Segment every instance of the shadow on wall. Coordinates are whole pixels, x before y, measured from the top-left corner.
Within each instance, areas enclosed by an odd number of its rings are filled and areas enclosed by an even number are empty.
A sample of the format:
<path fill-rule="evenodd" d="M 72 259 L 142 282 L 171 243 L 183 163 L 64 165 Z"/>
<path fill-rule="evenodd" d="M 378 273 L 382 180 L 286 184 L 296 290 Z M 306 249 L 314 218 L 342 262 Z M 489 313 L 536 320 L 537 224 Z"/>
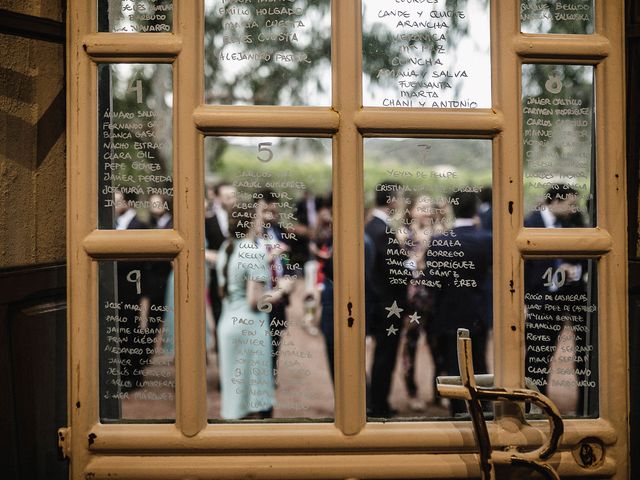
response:
<path fill-rule="evenodd" d="M 0 68 L 0 91 L 3 97 L 0 110 L 0 268 L 65 261 L 65 208 L 66 204 L 65 177 L 65 141 L 66 111 L 64 45 L 13 35 L 3 35 L 0 21 L 0 48 L 3 52 L 3 64 Z"/>

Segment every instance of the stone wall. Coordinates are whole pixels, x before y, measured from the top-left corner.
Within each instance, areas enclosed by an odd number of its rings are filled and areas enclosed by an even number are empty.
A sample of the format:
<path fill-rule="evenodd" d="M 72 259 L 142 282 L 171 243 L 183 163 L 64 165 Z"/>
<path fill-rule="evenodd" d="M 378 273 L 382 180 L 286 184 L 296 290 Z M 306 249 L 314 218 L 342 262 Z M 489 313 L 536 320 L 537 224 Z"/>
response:
<path fill-rule="evenodd" d="M 64 44 L 0 33 L 0 53 L 2 60 L 0 67 L 0 268 L 60 262 L 65 261 L 65 213 L 66 209 L 65 172 L 65 79 Z M 0 9 L 63 22 L 63 0 L 0 0 Z"/>

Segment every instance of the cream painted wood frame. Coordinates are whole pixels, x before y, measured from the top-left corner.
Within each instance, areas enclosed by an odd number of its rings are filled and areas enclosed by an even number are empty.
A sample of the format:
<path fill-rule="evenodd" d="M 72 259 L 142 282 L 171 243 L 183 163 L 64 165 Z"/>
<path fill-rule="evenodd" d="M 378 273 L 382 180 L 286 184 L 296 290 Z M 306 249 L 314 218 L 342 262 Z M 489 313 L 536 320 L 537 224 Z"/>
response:
<path fill-rule="evenodd" d="M 73 479 L 327 478 L 466 478 L 480 475 L 470 422 L 370 423 L 365 422 L 363 242 L 363 135 L 405 135 L 487 138 L 493 139 L 495 368 L 497 385 L 520 388 L 523 380 L 523 255 L 583 255 L 599 259 L 600 385 L 600 419 L 567 421 L 560 452 L 550 461 L 563 476 L 628 478 L 628 457 L 626 229 L 624 147 L 624 0 L 596 0 L 596 35 L 527 35 L 519 33 L 519 0 L 491 0 L 493 108 L 480 110 L 436 110 L 361 108 L 361 0 L 333 0 L 333 108 L 203 106 L 203 0 L 174 0 L 174 33 L 128 34 L 96 33 L 96 0 L 68 0 L 68 184 L 69 434 L 66 439 Z M 205 134 L 230 133 L 332 136 L 333 140 L 336 249 L 336 419 L 334 424 L 207 424 L 204 329 L 203 149 Z M 175 229 L 167 231 L 97 231 L 97 64 L 103 62 L 162 62 L 174 65 L 174 147 Z M 97 260 L 139 258 L 174 258 L 176 270 L 176 334 L 176 424 L 99 424 L 98 397 Z M 521 63 L 559 63 L 595 65 L 596 75 L 598 228 L 545 231 L 522 228 Z M 520 426 L 516 412 L 505 409 L 489 431 L 495 447 L 540 445 L 547 422 L 533 422 L 533 428 Z M 585 437 L 599 438 L 606 446 L 605 462 L 587 471 L 576 464 L 570 451 Z M 354 304 L 355 328 L 347 328 L 347 302 Z"/>

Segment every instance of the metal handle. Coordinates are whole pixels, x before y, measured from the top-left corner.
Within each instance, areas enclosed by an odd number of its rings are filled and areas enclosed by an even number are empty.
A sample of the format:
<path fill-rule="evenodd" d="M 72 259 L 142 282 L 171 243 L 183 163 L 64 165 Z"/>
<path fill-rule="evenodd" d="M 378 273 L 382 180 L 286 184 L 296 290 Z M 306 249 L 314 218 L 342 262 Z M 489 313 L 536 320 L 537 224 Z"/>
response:
<path fill-rule="evenodd" d="M 437 377 L 437 388 L 440 396 L 465 400 L 473 425 L 474 433 L 479 450 L 481 475 L 482 480 L 495 480 L 495 464 L 504 464 L 518 466 L 525 466 L 540 473 L 546 478 L 552 480 L 560 480 L 557 472 L 550 466 L 544 462 L 554 454 L 558 447 L 559 440 L 564 431 L 564 425 L 558 409 L 549 398 L 537 391 L 526 389 L 510 389 L 477 385 L 486 385 L 489 379 L 487 375 L 474 376 L 471 339 L 467 329 L 457 329 L 457 346 L 460 377 Z M 496 401 L 511 401 L 520 402 L 529 401 L 539 406 L 546 415 L 550 424 L 550 434 L 545 443 L 537 449 L 526 453 L 513 451 L 493 452 L 481 404 L 481 400 Z"/>

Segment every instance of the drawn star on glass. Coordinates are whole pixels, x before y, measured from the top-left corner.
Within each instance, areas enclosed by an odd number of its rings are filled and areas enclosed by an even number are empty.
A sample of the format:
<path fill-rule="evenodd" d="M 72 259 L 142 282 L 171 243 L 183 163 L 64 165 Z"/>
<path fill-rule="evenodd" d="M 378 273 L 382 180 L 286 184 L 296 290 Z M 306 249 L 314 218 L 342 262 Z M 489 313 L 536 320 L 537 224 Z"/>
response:
<path fill-rule="evenodd" d="M 410 323 L 415 323 L 420 324 L 420 320 L 421 316 L 418 315 L 416 310 L 416 312 L 410 316 L 409 315 Z"/>
<path fill-rule="evenodd" d="M 393 324 L 388 328 L 386 330 L 387 332 L 387 336 L 394 335 L 396 335 L 398 331 L 398 330 Z"/>
<path fill-rule="evenodd" d="M 386 318 L 388 318 L 394 315 L 398 317 L 399 318 L 401 318 L 400 314 L 404 309 L 398 307 L 397 302 L 398 301 L 394 301 L 392 305 L 389 307 L 385 307 L 385 309 L 389 312 Z"/>

